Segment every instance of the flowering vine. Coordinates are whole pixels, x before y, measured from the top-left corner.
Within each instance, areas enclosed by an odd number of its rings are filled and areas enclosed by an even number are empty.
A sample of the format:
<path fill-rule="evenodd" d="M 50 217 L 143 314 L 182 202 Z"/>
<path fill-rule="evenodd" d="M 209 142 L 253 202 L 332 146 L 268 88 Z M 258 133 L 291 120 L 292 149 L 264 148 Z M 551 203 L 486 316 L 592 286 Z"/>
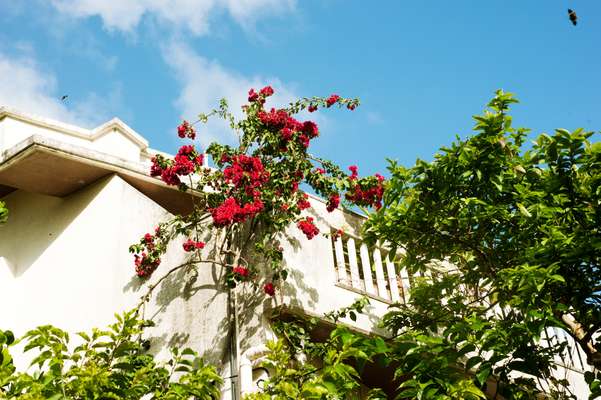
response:
<path fill-rule="evenodd" d="M 280 283 L 287 275 L 280 244 L 283 231 L 290 226 L 296 226 L 310 240 L 320 233 L 312 217 L 303 214 L 311 205 L 308 195 L 298 189 L 304 183 L 327 200 L 326 209 L 331 212 L 340 207 L 341 203 L 363 207 L 380 207 L 384 189 L 384 179 L 379 175 L 360 178 L 356 166 L 349 167 L 350 175 L 331 162 L 309 154 L 310 143 L 320 135 L 319 127 L 314 121 L 297 119 L 299 113 L 305 110 L 311 113 L 336 106 L 354 110 L 359 100 L 345 99 L 335 94 L 325 98 L 303 98 L 284 108 L 266 107 L 267 99 L 274 94 L 273 87 L 267 86 L 259 90 L 249 89 L 248 103 L 243 106 L 244 118 L 238 121 L 229 113 L 226 100 L 222 100 L 220 107 L 209 114 L 201 114 L 198 122 L 206 122 L 211 115 L 224 118 L 239 135 L 239 145 L 235 147 L 213 143 L 204 151 L 212 160 L 214 169 L 204 165 L 204 155 L 192 145 L 183 145 L 172 160 L 158 154 L 152 158 L 150 173 L 167 184 L 189 192 L 194 202 L 194 211 L 159 226 L 154 235 L 148 234 L 131 247 L 138 276 L 145 278 L 151 276 L 158 266 L 169 242 L 177 236 L 184 236 L 183 250 L 192 254 L 197 263 L 203 260 L 204 239 L 211 232 L 222 232 L 214 236 L 223 240 L 218 261 L 225 269 L 225 283 L 230 287 L 247 282 L 262 288 L 265 294 L 274 296 Z M 180 138 L 192 140 L 197 136 L 195 125 L 183 120 L 176 133 Z M 257 262 L 248 262 L 250 252 L 254 260 L 261 259 L 261 264 L 268 268 L 258 268 Z"/>

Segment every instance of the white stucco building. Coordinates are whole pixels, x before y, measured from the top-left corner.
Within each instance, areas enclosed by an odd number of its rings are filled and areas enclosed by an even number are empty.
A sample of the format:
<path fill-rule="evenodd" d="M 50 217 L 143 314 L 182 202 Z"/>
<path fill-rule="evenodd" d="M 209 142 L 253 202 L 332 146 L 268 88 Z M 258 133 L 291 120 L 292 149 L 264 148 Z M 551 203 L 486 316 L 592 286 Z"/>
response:
<path fill-rule="evenodd" d="M 134 275 L 133 260 L 127 247 L 173 214 L 189 212 L 189 196 L 149 176 L 150 157 L 158 151 L 150 149 L 146 140 L 117 118 L 90 130 L 0 107 L 0 199 L 6 202 L 10 212 L 8 223 L 0 227 L 0 304 L 12 305 L 3 310 L 2 328 L 11 329 L 19 336 L 37 325 L 49 323 L 73 332 L 112 323 L 114 313 L 134 307 L 144 292 L 143 286 L 152 282 L 171 266 L 181 263 L 185 254 L 176 242 L 148 283 Z M 361 243 L 358 233 L 362 217 L 338 210 L 328 214 L 321 199 L 311 198 L 316 223 L 321 232 L 343 229 L 346 236 L 334 241 L 320 235 L 309 241 L 294 228 L 289 232 L 297 241 L 284 247 L 285 262 L 292 271 L 281 295 L 248 305 L 239 317 L 238 329 L 232 330 L 228 309 L 228 292 L 215 278 L 217 267 L 202 269 L 193 282 L 183 273 L 178 273 L 162 282 L 155 292 L 146 312 L 156 316 L 157 325 L 152 332 L 151 351 L 161 353 L 174 344 L 189 346 L 202 353 L 209 362 L 224 366 L 221 372 L 225 378 L 224 398 L 239 398 L 239 392 L 252 389 L 259 370 L 253 371 L 253 366 L 262 354 L 264 342 L 272 338 L 268 323 L 273 310 L 317 316 L 348 305 L 364 293 L 372 299 L 368 314 L 344 322 L 363 332 L 378 332 L 374 323 L 391 302 L 402 301 L 411 280 L 402 271 L 399 275 L 380 249 L 369 249 Z M 565 370 L 577 390 L 585 397 L 581 371 L 585 367 L 574 352 L 574 362 Z M 391 379 L 385 373 L 379 379 Z"/>

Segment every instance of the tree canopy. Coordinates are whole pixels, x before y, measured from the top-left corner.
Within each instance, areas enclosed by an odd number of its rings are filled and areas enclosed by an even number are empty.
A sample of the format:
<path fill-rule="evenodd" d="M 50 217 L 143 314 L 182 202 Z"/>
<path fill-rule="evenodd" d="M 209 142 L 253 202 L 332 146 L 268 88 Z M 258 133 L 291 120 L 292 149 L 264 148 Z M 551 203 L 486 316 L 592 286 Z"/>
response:
<path fill-rule="evenodd" d="M 552 327 L 564 331 L 573 338 L 591 366 L 601 368 L 601 343 L 596 339 L 601 325 L 601 234 L 601 143 L 590 143 L 593 132 L 558 130 L 552 135 L 541 134 L 532 144 L 527 143 L 528 129 L 513 127 L 508 107 L 517 101 L 511 94 L 498 91 L 483 115 L 476 116 L 475 135 L 442 148 L 431 163 L 419 159 L 411 169 L 390 162 L 391 179 L 387 183 L 383 209 L 371 216 L 365 227 L 365 236 L 371 240 L 385 240 L 402 252 L 401 265 L 412 275 L 421 275 L 408 303 L 400 305 L 385 317 L 384 324 L 400 336 L 415 335 L 419 342 L 424 338 L 423 350 L 428 351 L 434 339 L 454 355 L 456 350 L 467 356 L 458 364 L 466 371 L 472 370 L 480 387 L 492 379 L 498 383 L 496 392 L 516 399 L 519 392 L 526 396 L 540 389 L 539 380 L 543 379 L 552 391 L 565 392 L 564 383 L 551 373 L 566 343 L 548 342 Z M 427 375 L 436 377 L 431 385 L 444 389 L 437 381 L 441 370 L 431 370 Z M 591 372 L 586 376 L 594 392 L 598 385 Z"/>

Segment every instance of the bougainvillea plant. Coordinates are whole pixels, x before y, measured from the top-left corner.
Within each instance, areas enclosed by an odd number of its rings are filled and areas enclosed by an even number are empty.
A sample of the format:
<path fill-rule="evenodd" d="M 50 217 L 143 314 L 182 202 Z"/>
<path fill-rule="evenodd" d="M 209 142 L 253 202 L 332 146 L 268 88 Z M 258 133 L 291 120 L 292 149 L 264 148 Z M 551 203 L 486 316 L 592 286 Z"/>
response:
<path fill-rule="evenodd" d="M 194 124 L 207 122 L 210 116 L 223 118 L 238 135 L 238 147 L 213 143 L 204 151 L 211 159 L 214 167 L 206 166 L 203 152 L 189 144 L 183 145 L 172 160 L 157 154 L 152 160 L 151 175 L 190 194 L 194 203 L 194 211 L 187 215 L 179 216 L 158 226 L 153 234 L 149 233 L 129 249 L 134 255 L 136 274 L 142 278 L 149 278 L 159 265 L 169 242 L 177 236 L 185 236 L 184 250 L 194 254 L 193 260 L 180 268 L 208 261 L 226 268 L 225 283 L 230 287 L 249 281 L 272 297 L 288 274 L 282 262 L 282 233 L 290 226 L 296 226 L 310 240 L 320 233 L 312 218 L 302 212 L 311 207 L 307 194 L 300 190 L 301 185 L 306 185 L 327 200 L 327 211 L 332 212 L 343 204 L 364 208 L 380 208 L 385 180 L 379 175 L 360 178 L 356 166 L 349 166 L 349 174 L 331 162 L 314 156 L 309 152 L 312 141 L 320 135 L 319 127 L 314 121 L 296 119 L 303 110 L 314 112 L 321 108 L 344 107 L 353 111 L 359 103 L 357 99 L 346 99 L 334 94 L 326 98 L 305 98 L 292 103 L 286 108 L 267 107 L 268 99 L 275 91 L 269 85 L 258 91 L 251 89 L 248 94 L 248 101 L 242 108 L 245 117 L 237 121 L 229 111 L 226 101 L 222 100 L 219 108 L 208 114 L 201 114 L 195 123 L 183 122 L 177 129 L 178 137 L 193 140 L 197 134 Z M 204 241 L 212 231 L 212 238 L 222 238 L 219 254 L 210 260 L 203 258 Z M 250 251 L 262 260 L 261 264 L 268 268 L 260 268 L 244 256 Z"/>

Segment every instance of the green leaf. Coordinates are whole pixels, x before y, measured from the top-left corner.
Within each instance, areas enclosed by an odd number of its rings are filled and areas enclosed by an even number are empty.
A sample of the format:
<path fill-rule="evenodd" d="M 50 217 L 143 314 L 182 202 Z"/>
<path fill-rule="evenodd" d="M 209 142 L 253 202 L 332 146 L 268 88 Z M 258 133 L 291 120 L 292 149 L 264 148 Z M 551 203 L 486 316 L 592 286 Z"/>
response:
<path fill-rule="evenodd" d="M 532 216 L 531 214 L 522 203 L 518 203 L 516 204 L 521 214 L 527 217 L 531 217 Z"/>

